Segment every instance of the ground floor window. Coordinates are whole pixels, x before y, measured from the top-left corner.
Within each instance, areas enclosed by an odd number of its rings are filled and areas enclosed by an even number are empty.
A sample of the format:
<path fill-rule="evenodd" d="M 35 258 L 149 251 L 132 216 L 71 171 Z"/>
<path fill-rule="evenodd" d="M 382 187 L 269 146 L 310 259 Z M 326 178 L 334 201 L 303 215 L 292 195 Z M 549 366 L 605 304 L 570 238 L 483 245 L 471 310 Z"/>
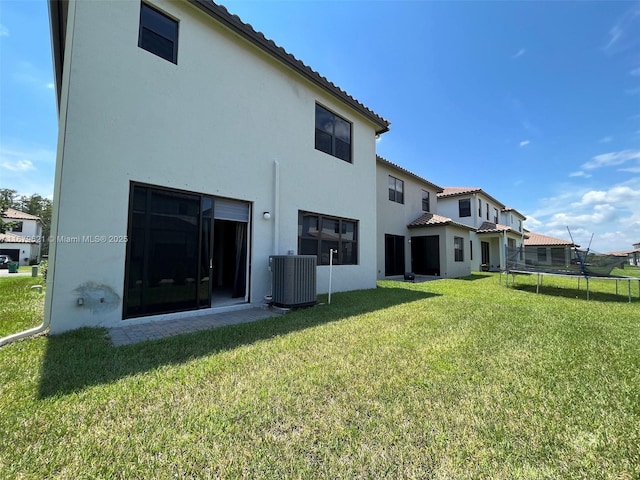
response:
<path fill-rule="evenodd" d="M 403 275 L 405 267 L 405 237 L 396 235 L 385 234 L 385 276 Z"/>
<path fill-rule="evenodd" d="M 232 298 L 244 298 L 246 294 L 249 206 L 246 202 L 231 201 L 195 193 L 178 191 L 138 184 L 131 184 L 128 239 L 125 267 L 125 280 L 123 318 L 129 318 L 164 313 L 211 307 L 213 295 L 224 291 Z"/>
<path fill-rule="evenodd" d="M 463 248 L 464 244 L 464 239 L 461 237 L 454 237 L 454 260 L 457 262 L 463 262 L 464 260 L 464 252 Z"/>
<path fill-rule="evenodd" d="M 334 250 L 333 264 L 352 265 L 358 264 L 357 248 L 358 244 L 358 221 L 309 212 L 299 211 L 298 238 L 298 253 L 302 255 L 318 255 L 318 265 L 330 265 L 330 250 Z"/>

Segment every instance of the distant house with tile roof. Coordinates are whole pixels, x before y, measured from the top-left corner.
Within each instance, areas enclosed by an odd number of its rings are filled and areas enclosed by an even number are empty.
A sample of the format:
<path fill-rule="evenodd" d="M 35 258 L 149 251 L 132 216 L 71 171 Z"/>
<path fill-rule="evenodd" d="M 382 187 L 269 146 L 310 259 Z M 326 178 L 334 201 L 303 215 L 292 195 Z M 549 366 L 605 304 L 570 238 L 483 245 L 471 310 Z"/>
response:
<path fill-rule="evenodd" d="M 14 261 L 18 262 L 22 265 L 29 265 L 30 262 L 38 262 L 40 259 L 40 255 L 42 239 L 42 223 L 41 218 L 12 208 L 8 208 L 5 212 L 3 220 L 12 224 L 5 233 L 0 233 L 0 254 L 7 255 Z"/>
<path fill-rule="evenodd" d="M 438 195 L 442 192 L 443 188 L 416 174 L 378 155 L 377 160 L 377 200 L 378 278 L 387 278 L 402 275 L 406 272 L 412 272 L 418 275 L 436 276 L 445 278 L 465 276 L 471 273 L 470 247 L 469 240 L 473 228 L 438 214 Z"/>
<path fill-rule="evenodd" d="M 469 239 L 470 243 L 472 261 L 471 270 L 495 270 L 504 269 L 506 264 L 505 257 L 505 245 L 512 249 L 521 246 L 525 235 L 523 225 L 526 217 L 515 209 L 504 204 L 479 187 L 444 187 L 442 192 L 438 194 L 438 214 L 450 218 L 454 221 L 472 228 L 472 232 Z"/>
<path fill-rule="evenodd" d="M 570 265 L 574 248 L 581 247 L 569 240 L 561 239 L 525 230 L 527 237 L 524 241 L 525 263 L 533 265 L 551 266 Z"/>

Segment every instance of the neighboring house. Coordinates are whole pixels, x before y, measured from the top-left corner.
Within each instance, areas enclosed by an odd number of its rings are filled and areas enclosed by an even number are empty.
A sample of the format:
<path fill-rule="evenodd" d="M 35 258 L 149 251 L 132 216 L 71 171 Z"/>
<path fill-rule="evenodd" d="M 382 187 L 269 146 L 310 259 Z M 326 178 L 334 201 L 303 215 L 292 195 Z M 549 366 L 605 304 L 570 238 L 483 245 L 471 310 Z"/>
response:
<path fill-rule="evenodd" d="M 638 244 L 633 244 L 634 249 L 630 250 L 610 252 L 607 254 L 617 256 L 624 257 L 624 263 L 628 263 L 629 265 L 636 266 L 640 266 L 640 243 L 636 243 Z"/>
<path fill-rule="evenodd" d="M 40 261 L 40 255 L 42 239 L 42 222 L 39 217 L 16 210 L 8 207 L 3 218 L 4 222 L 11 222 L 14 226 L 8 228 L 4 234 L 0 234 L 0 254 L 8 255 L 13 261 L 17 261 L 22 265 L 29 265 L 31 262 L 36 263 Z"/>
<path fill-rule="evenodd" d="M 505 268 L 505 247 L 514 248 L 521 246 L 525 236 L 523 225 L 526 217 L 513 208 L 507 207 L 478 187 L 445 187 L 442 193 L 438 193 L 438 213 L 443 216 L 449 218 L 454 222 L 465 225 L 473 229 L 470 235 L 471 265 L 471 270 L 500 270 Z"/>
<path fill-rule="evenodd" d="M 471 228 L 436 214 L 438 207 L 438 193 L 443 192 L 442 188 L 386 159 L 378 156 L 377 160 L 378 270 L 378 278 L 400 276 L 407 272 L 423 275 L 446 277 L 458 277 L 471 274 L 470 261 L 469 238 Z"/>
<path fill-rule="evenodd" d="M 376 287 L 376 136 L 386 132 L 390 123 L 219 6 L 206 0 L 134 2 L 85 2 L 49 0 L 59 116 L 59 135 L 52 224 L 52 236 L 45 315 L 50 319 L 52 334 L 83 326 L 112 326 L 206 313 L 261 304 L 270 292 L 269 256 L 273 254 L 312 254 L 318 256 L 317 281 L 319 293 L 328 290 L 329 249 L 337 249 L 332 277 L 334 291 Z"/>
<path fill-rule="evenodd" d="M 573 250 L 579 246 L 570 241 L 556 238 L 525 230 L 527 237 L 524 242 L 525 247 L 524 252 L 526 265 L 535 265 L 544 267 L 549 266 L 549 267 L 558 266 L 558 267 L 570 265 L 574 256 Z"/>

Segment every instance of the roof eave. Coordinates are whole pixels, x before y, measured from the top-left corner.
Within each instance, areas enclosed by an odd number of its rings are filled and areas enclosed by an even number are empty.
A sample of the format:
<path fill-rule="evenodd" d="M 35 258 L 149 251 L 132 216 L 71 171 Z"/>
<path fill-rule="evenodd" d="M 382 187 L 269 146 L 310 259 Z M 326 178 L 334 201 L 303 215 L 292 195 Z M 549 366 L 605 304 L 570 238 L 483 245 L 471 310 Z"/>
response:
<path fill-rule="evenodd" d="M 186 0 L 190 3 L 204 12 L 241 37 L 257 46 L 317 86 L 341 100 L 377 126 L 375 133 L 379 135 L 389 131 L 390 122 L 376 114 L 328 80 L 297 59 L 283 48 L 276 45 L 273 41 L 268 39 L 261 33 L 253 29 L 250 25 L 245 23 L 236 15 L 231 14 L 225 7 L 216 4 L 209 0 Z"/>

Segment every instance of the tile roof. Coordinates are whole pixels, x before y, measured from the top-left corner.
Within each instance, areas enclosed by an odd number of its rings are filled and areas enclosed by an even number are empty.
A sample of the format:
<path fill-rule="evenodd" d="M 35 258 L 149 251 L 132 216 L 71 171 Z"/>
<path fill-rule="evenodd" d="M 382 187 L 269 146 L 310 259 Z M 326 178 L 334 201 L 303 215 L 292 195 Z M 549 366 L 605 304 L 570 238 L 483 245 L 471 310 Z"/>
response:
<path fill-rule="evenodd" d="M 407 225 L 408 228 L 417 228 L 426 227 L 447 225 L 451 225 L 472 230 L 473 228 L 463 224 L 454 221 L 450 218 L 431 213 L 425 213 L 412 222 Z"/>
<path fill-rule="evenodd" d="M 438 194 L 438 198 L 443 198 L 466 195 L 480 193 L 492 201 L 502 209 L 506 208 L 504 204 L 493 197 L 486 192 L 480 187 L 444 187 L 443 193 Z"/>
<path fill-rule="evenodd" d="M 223 6 L 217 4 L 210 0 L 187 0 L 193 5 L 219 22 L 240 36 L 249 41 L 299 74 L 343 101 L 374 123 L 378 125 L 377 134 L 383 133 L 389 130 L 390 122 L 377 114 L 301 61 L 271 40 L 266 38 L 262 32 L 257 31 L 249 24 L 244 22 L 236 15 L 232 14 Z"/>
<path fill-rule="evenodd" d="M 513 231 L 510 227 L 504 225 L 498 224 L 492 222 L 484 221 L 477 230 L 477 233 L 495 233 L 507 231 Z"/>
<path fill-rule="evenodd" d="M 395 169 L 414 178 L 423 183 L 436 190 L 437 193 L 443 192 L 443 188 L 410 171 L 378 155 L 376 155 L 377 162 Z"/>
<path fill-rule="evenodd" d="M 5 214 L 3 218 L 23 220 L 40 220 L 40 218 L 36 216 L 16 210 L 12 208 L 7 208 Z"/>
<path fill-rule="evenodd" d="M 528 231 L 529 238 L 524 241 L 525 246 L 574 246 L 573 242 L 544 235 Z"/>
<path fill-rule="evenodd" d="M 13 234 L 13 233 L 8 232 L 6 233 L 0 234 L 0 245 L 7 243 L 20 243 L 33 244 L 38 243 L 29 237 L 25 237 Z"/>
<path fill-rule="evenodd" d="M 483 190 L 478 187 L 444 187 L 443 192 L 438 197 L 443 197 L 459 195 L 481 192 Z"/>
<path fill-rule="evenodd" d="M 622 251 L 618 251 L 608 252 L 607 255 L 619 256 L 623 256 L 630 255 L 636 253 L 640 253 L 640 247 L 639 249 L 635 249 Z"/>
<path fill-rule="evenodd" d="M 504 212 L 513 212 L 517 214 L 523 218 L 525 221 L 526 219 L 526 217 L 521 213 L 519 211 L 512 207 L 506 207 L 501 210 Z"/>

